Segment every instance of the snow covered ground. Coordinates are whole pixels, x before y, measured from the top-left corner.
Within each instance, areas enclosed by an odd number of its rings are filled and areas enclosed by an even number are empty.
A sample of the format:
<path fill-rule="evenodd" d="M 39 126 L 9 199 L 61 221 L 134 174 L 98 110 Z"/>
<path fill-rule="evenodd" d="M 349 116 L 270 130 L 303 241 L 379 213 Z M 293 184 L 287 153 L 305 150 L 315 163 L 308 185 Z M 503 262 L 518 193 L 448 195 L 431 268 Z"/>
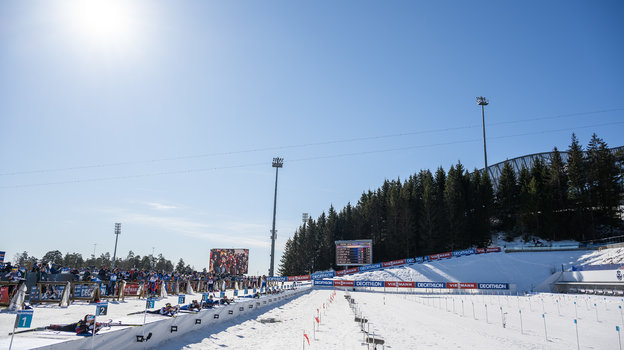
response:
<path fill-rule="evenodd" d="M 622 305 L 622 298 L 553 295 L 543 294 L 524 297 L 509 296 L 457 295 L 424 295 L 354 292 L 348 292 L 355 302 L 358 313 L 368 320 L 365 329 L 384 339 L 387 349 L 421 349 L 426 348 L 455 349 L 572 349 L 577 347 L 575 320 L 577 314 L 580 349 L 618 349 L 618 337 L 616 325 L 621 326 L 621 315 L 618 307 Z M 215 330 L 210 336 L 200 335 L 186 339 L 174 340 L 164 344 L 161 349 L 221 349 L 225 347 L 239 349 L 367 349 L 363 335 L 343 291 L 338 291 L 333 303 L 327 302 L 333 290 L 317 289 L 284 305 L 238 324 L 225 324 Z M 323 310 L 323 302 L 327 306 L 321 313 L 320 324 L 317 330 L 313 331 L 317 309 Z M 304 330 L 310 339 L 310 347 L 305 341 Z M 268 319 L 274 319 L 276 323 L 261 323 Z M 504 329 L 502 323 L 502 315 L 506 320 Z M 546 334 L 544 328 L 544 319 L 546 323 Z M 487 306 L 488 315 L 484 314 Z"/>
<path fill-rule="evenodd" d="M 623 327 L 624 298 L 619 297 L 552 294 L 502 295 L 415 294 L 411 289 L 402 294 L 381 289 L 368 292 L 338 290 L 332 300 L 333 289 L 314 289 L 293 300 L 281 303 L 278 307 L 250 312 L 235 319 L 226 320 L 169 340 L 152 349 L 221 349 L 225 347 L 235 349 L 291 349 L 308 348 L 304 332 L 311 341 L 310 349 L 365 349 L 364 336 L 354 318 L 354 311 L 368 320 L 367 329 L 383 338 L 388 349 L 457 348 L 480 349 L 572 349 L 577 347 L 577 326 L 579 347 L 583 349 L 619 349 L 617 326 Z M 520 290 L 529 290 L 558 270 L 575 265 L 623 262 L 623 249 L 608 249 L 600 251 L 579 251 L 524 253 L 494 253 L 456 258 L 347 276 L 344 279 L 375 280 L 488 282 L 516 283 Z M 75 322 L 86 314 L 95 312 L 95 306 L 84 303 L 76 303 L 67 308 L 49 305 L 35 305 L 32 327 Z M 72 334 L 42 332 L 16 335 L 13 349 L 28 349 L 77 338 Z M 111 302 L 106 319 L 139 324 L 143 323 L 143 315 L 126 315 L 144 309 L 144 300 L 129 299 L 124 302 Z M 4 311 L 0 315 L 0 348 L 8 348 L 15 315 Z M 177 305 L 177 296 L 156 302 L 157 308 L 169 302 Z M 162 320 L 161 316 L 147 315 L 147 323 Z M 356 301 L 352 305 L 344 298 L 347 293 Z M 202 296 L 187 296 L 187 302 Z M 315 330 L 317 314 L 320 322 Z"/>

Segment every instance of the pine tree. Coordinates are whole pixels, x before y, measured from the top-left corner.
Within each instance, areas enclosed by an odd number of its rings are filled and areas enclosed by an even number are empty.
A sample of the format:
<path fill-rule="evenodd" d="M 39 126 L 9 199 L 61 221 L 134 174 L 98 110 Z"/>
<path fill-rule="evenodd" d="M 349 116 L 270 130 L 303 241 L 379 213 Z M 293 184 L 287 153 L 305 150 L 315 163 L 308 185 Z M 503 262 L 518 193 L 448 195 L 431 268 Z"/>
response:
<path fill-rule="evenodd" d="M 587 190 L 586 161 L 584 157 L 582 148 L 579 143 L 575 134 L 572 134 L 572 141 L 568 151 L 567 169 L 568 177 L 568 198 L 574 210 L 574 214 L 571 218 L 571 224 L 570 228 L 574 234 L 576 239 L 584 241 L 586 238 L 586 232 L 588 227 L 587 223 L 592 221 L 586 219 L 589 215 L 585 214 L 589 211 L 590 205 Z"/>
<path fill-rule="evenodd" d="M 548 229 L 551 234 L 550 239 L 553 240 L 557 240 L 567 234 L 568 216 L 568 203 L 567 199 L 568 189 L 568 181 L 564 163 L 560 153 L 556 147 L 553 149 L 553 155 L 550 160 L 549 170 L 550 174 L 549 179 L 549 186 L 551 195 L 552 215 L 552 219 L 551 224 Z"/>
<path fill-rule="evenodd" d="M 517 236 L 513 231 L 515 224 L 515 216 L 517 215 L 518 209 L 519 190 L 515 173 L 510 163 L 506 162 L 504 165 L 499 178 L 498 190 L 496 196 L 496 212 L 501 224 L 501 230 L 508 232 L 508 239 L 512 239 Z"/>

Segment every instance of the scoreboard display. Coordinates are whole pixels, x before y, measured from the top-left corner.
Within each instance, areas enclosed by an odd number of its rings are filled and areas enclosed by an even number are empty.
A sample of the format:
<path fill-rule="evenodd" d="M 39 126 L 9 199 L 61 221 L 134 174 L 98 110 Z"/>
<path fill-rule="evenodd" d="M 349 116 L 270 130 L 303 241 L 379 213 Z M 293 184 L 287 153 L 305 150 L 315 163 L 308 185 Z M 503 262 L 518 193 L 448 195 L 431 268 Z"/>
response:
<path fill-rule="evenodd" d="M 347 241 L 335 241 L 336 247 L 336 265 L 341 266 L 355 266 L 372 264 L 372 240 L 351 240 Z"/>

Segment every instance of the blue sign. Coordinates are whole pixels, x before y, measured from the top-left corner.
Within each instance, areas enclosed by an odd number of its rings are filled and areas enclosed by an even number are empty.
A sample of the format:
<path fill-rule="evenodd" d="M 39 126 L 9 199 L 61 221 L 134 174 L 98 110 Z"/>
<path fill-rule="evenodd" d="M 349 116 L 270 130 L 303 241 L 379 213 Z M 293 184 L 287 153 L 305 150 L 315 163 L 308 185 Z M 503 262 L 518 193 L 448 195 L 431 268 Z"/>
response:
<path fill-rule="evenodd" d="M 33 314 L 34 310 L 18 310 L 17 313 L 16 324 L 16 328 L 30 328 L 33 316 Z"/>
<path fill-rule="evenodd" d="M 5 253 L 4 251 L 0 251 L 0 263 L 3 263 L 4 261 Z"/>
<path fill-rule="evenodd" d="M 376 263 L 378 264 L 372 264 L 361 266 L 359 268 L 359 272 L 363 272 L 368 271 L 380 269 L 382 268 L 382 264 L 380 263 Z"/>
<path fill-rule="evenodd" d="M 185 296 L 184 294 L 180 294 L 178 297 L 178 304 L 184 304 L 185 302 Z"/>
<path fill-rule="evenodd" d="M 225 297 L 225 293 L 226 292 L 222 291 L 220 293 L 220 298 L 224 298 Z"/>
<path fill-rule="evenodd" d="M 244 294 L 247 295 L 248 293 L 248 288 L 245 288 L 244 290 Z"/>
<path fill-rule="evenodd" d="M 238 296 L 238 290 L 234 290 L 234 296 Z"/>
<path fill-rule="evenodd" d="M 253 288 L 253 294 L 257 293 L 256 292 L 256 288 Z"/>
<path fill-rule="evenodd" d="M 333 286 L 333 280 L 314 280 L 313 282 L 316 287 L 316 285 L 323 286 Z"/>
<path fill-rule="evenodd" d="M 507 283 L 478 283 L 478 289 L 496 289 L 498 290 L 509 289 L 509 284 Z"/>
<path fill-rule="evenodd" d="M 355 287 L 384 287 L 384 282 L 382 281 L 355 281 L 354 284 Z"/>
<path fill-rule="evenodd" d="M 424 257 L 415 257 L 414 260 L 417 263 L 423 263 L 424 261 Z"/>
<path fill-rule="evenodd" d="M 150 309 L 153 308 L 154 308 L 155 304 L 155 299 L 153 298 L 148 298 L 146 301 L 146 307 Z"/>
<path fill-rule="evenodd" d="M 415 259 L 416 258 L 407 258 L 406 260 L 405 258 L 405 263 L 408 264 L 414 264 L 416 262 Z"/>
<path fill-rule="evenodd" d="M 466 256 L 476 254 L 476 250 L 474 249 L 464 249 L 466 250 L 454 251 L 453 250 L 452 255 L 455 257 Z"/>
<path fill-rule="evenodd" d="M 267 277 L 267 281 L 273 281 L 282 282 L 287 281 L 287 277 L 278 277 L 275 276 L 271 277 Z"/>
<path fill-rule="evenodd" d="M 417 282 L 416 284 L 416 288 L 446 288 L 446 283 L 444 282 Z"/>
<path fill-rule="evenodd" d="M 314 280 L 328 278 L 332 278 L 335 276 L 335 272 L 333 271 L 329 271 L 325 272 L 316 272 L 311 275 L 311 279 Z M 361 272 L 361 267 L 360 270 Z"/>
<path fill-rule="evenodd" d="M 209 293 L 202 293 L 202 301 L 207 301 L 209 298 Z"/>
<path fill-rule="evenodd" d="M 95 316 L 107 315 L 108 303 L 109 302 L 99 302 L 101 303 L 97 303 L 96 310 Z"/>

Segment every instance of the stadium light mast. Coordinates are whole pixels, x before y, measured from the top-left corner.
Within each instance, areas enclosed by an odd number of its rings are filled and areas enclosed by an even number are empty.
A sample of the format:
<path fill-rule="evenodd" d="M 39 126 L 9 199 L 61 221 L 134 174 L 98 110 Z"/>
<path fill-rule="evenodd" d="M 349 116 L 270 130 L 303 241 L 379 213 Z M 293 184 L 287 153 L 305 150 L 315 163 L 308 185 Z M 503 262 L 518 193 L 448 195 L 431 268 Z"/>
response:
<path fill-rule="evenodd" d="M 276 231 L 275 227 L 276 217 L 276 200 L 277 194 L 278 172 L 279 168 L 283 168 L 283 158 L 273 158 L 272 167 L 276 168 L 275 188 L 274 193 L 273 221 L 272 225 L 271 236 L 272 243 L 271 244 L 271 259 L 270 263 L 269 276 L 274 276 L 274 257 L 275 247 Z"/>
<path fill-rule="evenodd" d="M 309 217 L 309 213 L 302 213 L 302 221 L 304 226 L 304 228 L 307 222 Z"/>
<path fill-rule="evenodd" d="M 116 261 L 116 252 L 117 248 L 118 238 L 121 232 L 121 223 L 115 223 L 115 227 L 114 232 L 116 236 L 114 252 L 113 260 L 111 269 L 114 269 Z"/>
<path fill-rule="evenodd" d="M 483 135 L 484 157 L 484 161 L 485 165 L 484 169 L 484 173 L 489 175 L 488 170 L 487 156 L 486 145 L 486 135 L 485 128 L 484 111 L 484 107 L 488 105 L 490 103 L 489 102 L 485 97 L 481 96 L 476 98 L 477 102 L 477 104 L 481 106 L 482 110 L 482 125 Z"/>

